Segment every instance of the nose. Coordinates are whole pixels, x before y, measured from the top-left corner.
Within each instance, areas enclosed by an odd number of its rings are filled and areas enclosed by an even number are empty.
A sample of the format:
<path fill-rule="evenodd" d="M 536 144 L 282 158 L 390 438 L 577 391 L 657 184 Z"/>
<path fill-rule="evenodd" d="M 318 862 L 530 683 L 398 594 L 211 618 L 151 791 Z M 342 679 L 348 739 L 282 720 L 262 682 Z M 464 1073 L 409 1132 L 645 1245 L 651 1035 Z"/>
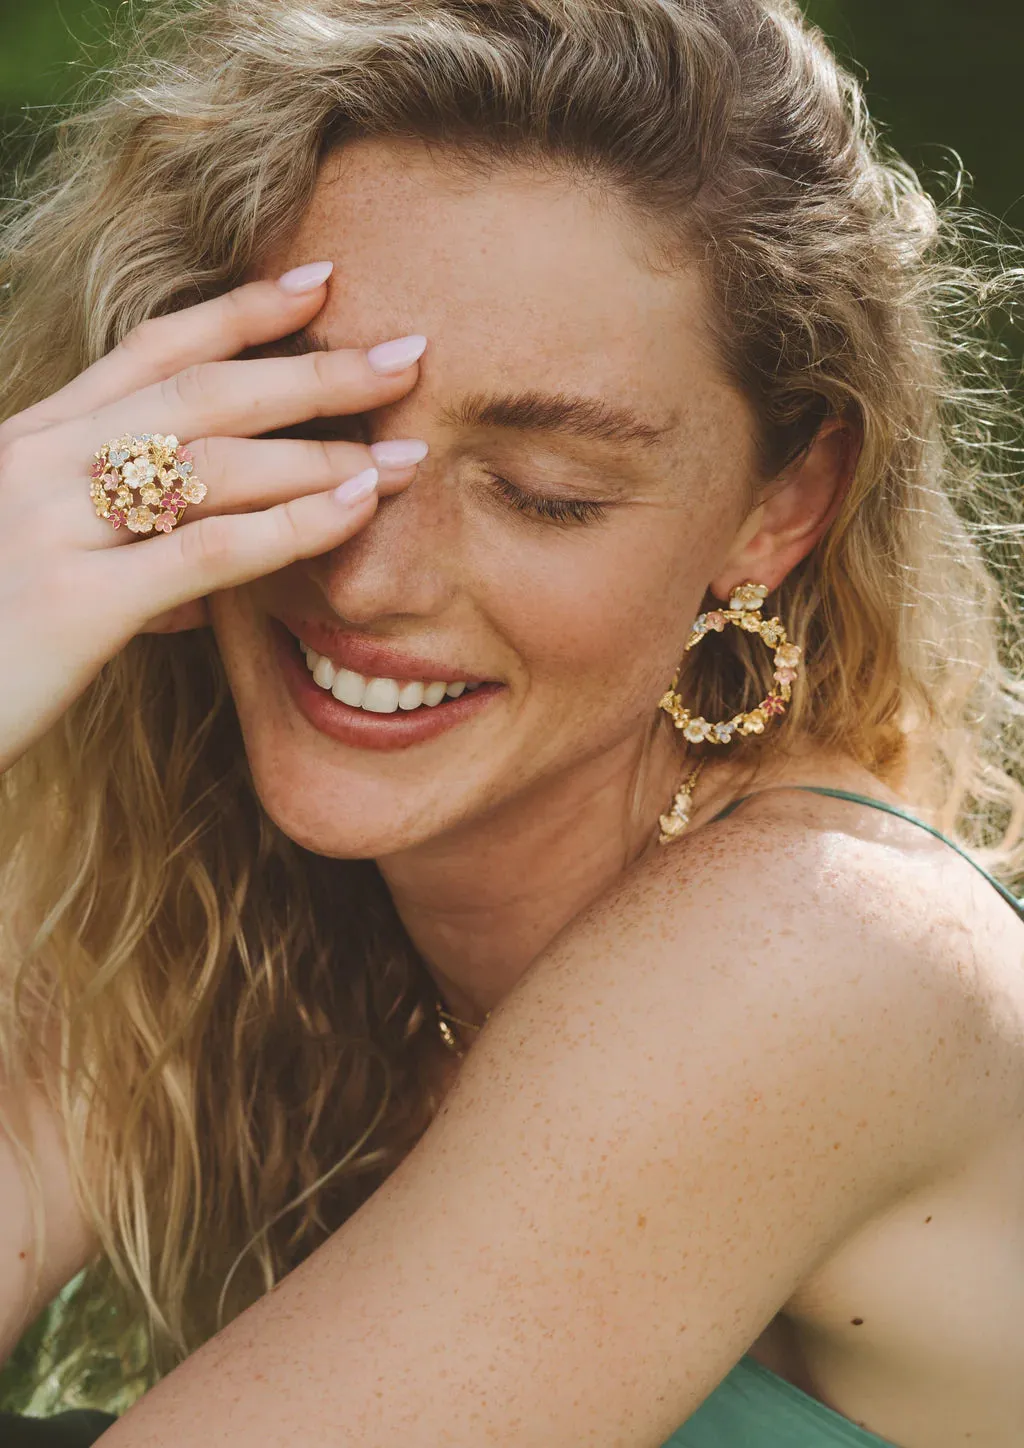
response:
<path fill-rule="evenodd" d="M 421 468 L 416 480 L 402 493 L 382 500 L 370 524 L 351 540 L 308 566 L 333 612 L 350 623 L 361 628 L 398 617 L 433 618 L 445 612 L 457 594 L 459 555 L 458 543 L 459 513 L 438 465 L 429 459 Z"/>

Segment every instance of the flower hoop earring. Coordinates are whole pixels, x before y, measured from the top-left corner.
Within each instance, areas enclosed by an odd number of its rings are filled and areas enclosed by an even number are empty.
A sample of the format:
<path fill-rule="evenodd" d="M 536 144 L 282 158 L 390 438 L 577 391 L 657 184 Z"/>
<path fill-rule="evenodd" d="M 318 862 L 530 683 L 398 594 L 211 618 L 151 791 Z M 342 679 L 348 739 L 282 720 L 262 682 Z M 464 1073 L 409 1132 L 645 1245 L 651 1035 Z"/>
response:
<path fill-rule="evenodd" d="M 792 696 L 792 685 L 797 678 L 803 650 L 790 642 L 780 618 L 764 619 L 761 611 L 770 590 L 766 586 L 748 583 L 735 590 L 731 596 L 728 609 L 714 611 L 701 615 L 694 624 L 685 652 L 691 651 L 711 632 L 723 633 L 728 623 L 760 637 L 765 644 L 775 650 L 775 688 L 755 709 L 712 724 L 688 710 L 677 692 L 679 674 L 658 706 L 670 715 L 675 726 L 690 743 L 729 744 L 735 735 L 761 735 L 771 719 L 783 715 Z"/>
<path fill-rule="evenodd" d="M 762 735 L 771 720 L 785 714 L 802 659 L 802 648 L 790 642 L 780 618 L 765 619 L 761 613 L 770 589 L 763 585 L 746 583 L 732 593 L 728 609 L 704 613 L 695 621 L 685 652 L 691 651 L 711 632 L 723 633 L 727 623 L 760 637 L 767 646 L 775 650 L 775 688 L 754 710 L 734 715 L 728 720 L 712 723 L 688 710 L 677 692 L 679 673 L 658 706 L 672 718 L 675 727 L 690 744 L 726 745 L 736 736 Z M 661 818 L 661 843 L 668 843 L 680 837 L 689 823 L 692 794 L 701 766 L 697 767 L 681 788 L 669 814 Z"/>

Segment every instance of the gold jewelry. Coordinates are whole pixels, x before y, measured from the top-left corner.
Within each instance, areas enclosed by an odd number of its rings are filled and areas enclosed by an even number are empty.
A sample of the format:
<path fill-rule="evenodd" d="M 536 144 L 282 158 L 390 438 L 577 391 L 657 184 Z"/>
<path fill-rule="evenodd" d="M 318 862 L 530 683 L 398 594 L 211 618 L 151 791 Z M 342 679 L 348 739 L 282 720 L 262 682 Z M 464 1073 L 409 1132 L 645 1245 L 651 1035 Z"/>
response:
<path fill-rule="evenodd" d="M 775 689 L 754 709 L 717 723 L 711 723 L 688 710 L 677 692 L 679 673 L 659 705 L 670 717 L 689 743 L 729 744 L 735 735 L 761 735 L 771 719 L 784 714 L 792 696 L 792 684 L 797 679 L 803 649 L 790 642 L 780 618 L 764 619 L 761 610 L 770 590 L 762 585 L 747 583 L 732 592 L 728 609 L 708 612 L 697 618 L 686 647 L 688 653 L 710 632 L 723 632 L 727 623 L 761 638 L 764 643 L 775 650 Z"/>
<path fill-rule="evenodd" d="M 762 735 L 770 719 L 783 715 L 792 696 L 792 689 L 802 658 L 802 648 L 791 643 L 780 618 L 763 619 L 762 608 L 770 590 L 764 585 L 748 583 L 733 591 L 728 610 L 717 610 L 701 615 L 696 621 L 685 649 L 688 653 L 710 632 L 723 632 L 727 622 L 758 636 L 775 651 L 775 688 L 756 709 L 715 724 L 692 715 L 676 692 L 679 674 L 658 706 L 669 714 L 689 743 L 728 744 L 736 733 Z M 669 812 L 659 818 L 661 845 L 673 843 L 684 834 L 691 820 L 693 792 L 707 762 L 703 758 L 682 782 Z M 439 1032 L 446 1047 L 459 1056 L 463 1056 L 453 1025 L 478 1032 L 481 1026 L 461 1020 L 445 1010 L 439 998 L 436 1002 Z"/>
<path fill-rule="evenodd" d="M 692 794 L 707 761 L 702 759 L 684 781 L 676 795 L 670 812 L 659 819 L 660 831 L 659 842 L 663 845 L 670 844 L 680 838 L 689 825 L 692 808 Z"/>
<path fill-rule="evenodd" d="M 125 435 L 107 444 L 97 452 L 91 470 L 90 493 L 98 518 L 110 522 L 115 531 L 125 527 L 135 534 L 170 533 L 180 522 L 190 504 L 203 502 L 208 488 L 194 476 L 194 458 L 172 435 L 144 434 L 140 437 Z"/>
<path fill-rule="evenodd" d="M 435 1003 L 439 1034 L 444 1045 L 454 1054 L 461 1059 L 465 1053 L 460 1049 L 458 1036 L 451 1026 L 454 1025 L 466 1030 L 478 1032 L 490 1017 L 491 1012 L 485 1013 L 484 1022 L 478 1024 L 465 1021 L 455 1016 L 444 1008 L 442 1002 L 439 997 Z"/>

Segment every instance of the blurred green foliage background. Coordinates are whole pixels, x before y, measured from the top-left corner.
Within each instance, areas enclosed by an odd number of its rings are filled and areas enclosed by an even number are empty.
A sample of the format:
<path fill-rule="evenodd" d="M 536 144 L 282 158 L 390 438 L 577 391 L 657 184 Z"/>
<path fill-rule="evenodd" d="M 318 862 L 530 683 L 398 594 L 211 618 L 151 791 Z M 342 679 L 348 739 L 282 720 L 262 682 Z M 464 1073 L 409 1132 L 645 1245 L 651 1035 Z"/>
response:
<path fill-rule="evenodd" d="M 950 152 L 956 152 L 975 179 L 972 203 L 1019 227 L 1024 225 L 1024 104 L 1020 73 L 1024 56 L 1024 3 L 1020 0 L 806 0 L 807 11 L 831 35 L 841 54 L 866 75 L 873 108 L 894 143 L 912 163 L 934 176 L 933 189 L 946 191 L 941 176 L 956 170 Z M 54 103 L 66 100 L 89 68 L 105 59 L 105 38 L 114 19 L 128 7 L 142 12 L 147 0 L 0 0 L 0 163 L 10 165 Z"/>

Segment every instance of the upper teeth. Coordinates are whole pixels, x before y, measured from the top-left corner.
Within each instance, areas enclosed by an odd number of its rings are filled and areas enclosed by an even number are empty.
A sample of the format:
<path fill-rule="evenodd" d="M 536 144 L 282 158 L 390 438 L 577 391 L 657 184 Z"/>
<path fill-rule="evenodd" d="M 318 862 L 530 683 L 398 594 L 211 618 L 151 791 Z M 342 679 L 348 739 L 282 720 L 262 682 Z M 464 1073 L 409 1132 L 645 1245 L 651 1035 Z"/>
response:
<path fill-rule="evenodd" d="M 321 656 L 304 644 L 300 644 L 315 682 L 324 690 L 332 693 L 340 701 L 352 707 L 380 714 L 394 713 L 399 710 L 412 711 L 422 706 L 435 707 L 446 697 L 457 699 L 466 691 L 480 687 L 460 681 L 450 682 L 401 682 L 388 678 L 370 678 L 335 666 L 326 656 Z"/>

